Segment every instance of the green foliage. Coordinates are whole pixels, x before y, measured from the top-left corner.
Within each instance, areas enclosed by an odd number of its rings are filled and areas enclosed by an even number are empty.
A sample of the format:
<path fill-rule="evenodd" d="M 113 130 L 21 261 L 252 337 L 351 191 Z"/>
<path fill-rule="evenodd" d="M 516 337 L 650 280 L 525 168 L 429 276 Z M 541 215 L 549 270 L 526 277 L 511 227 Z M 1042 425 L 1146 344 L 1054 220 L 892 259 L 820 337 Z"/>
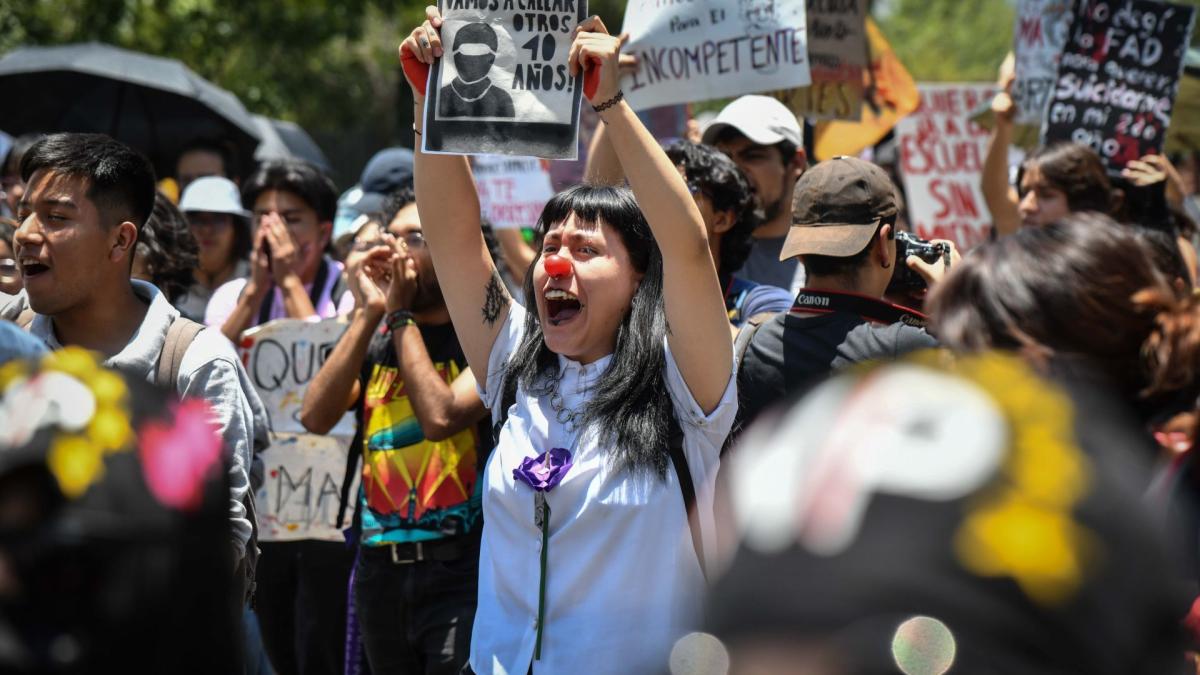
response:
<path fill-rule="evenodd" d="M 1000 62 L 1011 48 L 1015 15 L 1014 3 L 1008 0 L 896 0 L 884 11 L 878 11 L 877 18 L 881 29 L 914 79 L 918 81 L 995 81 Z"/>

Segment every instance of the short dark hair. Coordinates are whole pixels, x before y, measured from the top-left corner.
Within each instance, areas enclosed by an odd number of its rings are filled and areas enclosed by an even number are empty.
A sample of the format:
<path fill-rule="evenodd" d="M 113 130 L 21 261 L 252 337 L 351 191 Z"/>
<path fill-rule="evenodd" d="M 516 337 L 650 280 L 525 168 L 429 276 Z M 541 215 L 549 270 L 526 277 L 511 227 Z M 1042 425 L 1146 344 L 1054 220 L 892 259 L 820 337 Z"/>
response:
<path fill-rule="evenodd" d="M 783 140 L 772 145 L 768 146 L 776 149 L 780 155 L 781 162 L 785 166 L 789 165 L 793 160 L 798 147 L 797 145 L 787 140 Z M 718 132 L 713 140 L 713 145 L 718 145 L 742 138 L 749 138 L 736 128 L 732 126 L 725 126 Z"/>
<path fill-rule="evenodd" d="M 869 254 L 878 234 L 878 228 L 863 250 L 851 256 L 845 257 L 836 257 L 817 255 L 803 255 L 802 259 L 806 273 L 810 276 L 829 277 L 855 277 L 868 259 Z M 882 220 L 879 226 L 891 225 L 889 239 L 894 239 L 896 215 Z"/>
<path fill-rule="evenodd" d="M 414 188 L 411 181 L 395 189 L 386 196 L 382 207 L 383 225 L 385 229 L 389 226 L 396 216 L 402 209 L 416 201 L 416 197 Z"/>
<path fill-rule="evenodd" d="M 125 221 L 133 222 L 141 230 L 151 213 L 155 197 L 155 174 L 152 166 L 146 157 L 132 148 L 103 134 L 59 133 L 44 137 L 26 153 L 21 162 L 21 179 L 27 183 L 36 171 L 45 170 L 66 176 L 83 178 L 88 181 L 87 198 L 94 203 L 109 226 Z"/>
<path fill-rule="evenodd" d="M 1178 238 L 1180 234 L 1172 229 L 1134 225 L 1126 225 L 1146 244 L 1156 268 L 1172 282 L 1176 279 L 1182 280 L 1189 293 L 1192 287 L 1190 273 L 1179 245 Z"/>
<path fill-rule="evenodd" d="M 763 222 L 758 210 L 758 202 L 746 177 L 730 158 L 713 147 L 693 143 L 686 140 L 676 140 L 667 144 L 664 149 L 671 161 L 678 166 L 682 166 L 687 180 L 709 198 L 715 211 L 732 213 L 735 219 L 733 227 L 720 236 L 720 259 L 718 263 L 718 270 L 722 277 L 734 274 L 740 268 L 750 253 L 753 242 L 752 233 Z"/>
<path fill-rule="evenodd" d="M 220 157 L 222 162 L 224 177 L 234 180 L 240 177 L 239 168 L 235 151 L 230 141 L 207 137 L 202 137 L 193 139 L 186 143 L 176 156 L 175 166 L 177 170 L 179 160 L 187 153 L 197 151 L 209 152 Z"/>
<path fill-rule="evenodd" d="M 498 49 L 498 43 L 497 36 L 494 29 L 488 24 L 483 22 L 478 22 L 465 25 L 455 33 L 454 46 L 456 50 L 464 44 L 482 43 L 487 45 L 494 51 Z"/>
<path fill-rule="evenodd" d="M 338 195 L 333 181 L 316 166 L 306 161 L 290 159 L 265 162 L 260 165 L 247 181 L 242 192 L 243 204 L 245 208 L 252 210 L 258 197 L 267 190 L 287 191 L 297 196 L 316 212 L 321 222 L 333 222 L 336 212 Z"/>

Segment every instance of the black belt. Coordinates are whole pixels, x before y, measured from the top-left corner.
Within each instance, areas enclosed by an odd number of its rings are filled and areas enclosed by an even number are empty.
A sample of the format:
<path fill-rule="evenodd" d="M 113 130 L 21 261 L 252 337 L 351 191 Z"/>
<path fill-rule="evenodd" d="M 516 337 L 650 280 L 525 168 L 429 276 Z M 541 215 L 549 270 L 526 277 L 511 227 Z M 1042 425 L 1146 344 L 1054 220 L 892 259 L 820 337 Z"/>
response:
<path fill-rule="evenodd" d="M 425 541 L 400 543 L 389 543 L 381 545 L 364 545 L 360 552 L 366 558 L 390 560 L 391 563 L 400 565 L 428 561 L 436 561 L 447 562 L 461 559 L 469 553 L 478 551 L 479 537 L 469 535 Z"/>

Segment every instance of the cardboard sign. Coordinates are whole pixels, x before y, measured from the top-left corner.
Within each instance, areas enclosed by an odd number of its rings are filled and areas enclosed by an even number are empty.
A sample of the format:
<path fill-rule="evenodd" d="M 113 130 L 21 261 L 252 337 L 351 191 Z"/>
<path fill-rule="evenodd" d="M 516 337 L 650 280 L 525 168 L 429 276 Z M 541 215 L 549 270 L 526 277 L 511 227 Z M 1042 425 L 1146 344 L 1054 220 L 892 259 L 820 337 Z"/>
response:
<path fill-rule="evenodd" d="M 261 541 L 285 541 L 306 539 L 344 541 L 335 521 L 348 448 L 355 434 L 355 417 L 347 411 L 327 436 L 310 434 L 299 422 L 305 392 L 347 326 L 336 319 L 313 322 L 282 318 L 246 331 L 240 344 L 242 359 L 250 378 L 266 408 L 272 425 L 271 446 L 260 455 L 266 466 L 266 482 L 256 495 Z"/>
<path fill-rule="evenodd" d="M 971 112 L 982 102 L 988 101 L 995 93 L 995 85 L 977 84 L 919 84 L 920 104 L 915 112 L 901 120 L 895 128 L 900 169 L 905 187 L 910 224 L 914 233 L 924 239 L 951 239 L 962 252 L 987 239 L 991 218 L 979 185 L 989 132 L 969 119 Z"/>
<path fill-rule="evenodd" d="M 587 16 L 587 0 L 438 0 L 444 21 L 440 32 L 445 54 L 431 69 L 424 112 L 423 151 L 447 154 L 495 154 L 567 159 L 575 158 L 580 102 L 582 98 L 582 76 L 569 76 L 568 57 L 575 27 Z"/>
<path fill-rule="evenodd" d="M 1097 151 L 1110 173 L 1116 176 L 1127 163 L 1147 154 L 1160 152 L 1169 125 L 1183 65 L 1184 53 L 1190 41 L 1195 17 L 1195 8 L 1149 0 L 1079 0 L 1066 46 L 1061 57 L 1057 80 L 1042 129 L 1042 142 L 1070 141 L 1090 146 Z"/>
<path fill-rule="evenodd" d="M 808 52 L 812 82 L 811 86 L 777 92 L 773 95 L 799 116 L 814 119 L 833 119 L 860 120 L 865 86 L 864 75 L 869 63 L 865 22 L 868 13 L 867 0 L 807 0 L 807 24 Z"/>
<path fill-rule="evenodd" d="M 260 455 L 266 467 L 266 481 L 255 497 L 255 505 L 259 521 L 259 540 L 269 542 L 304 540 L 345 541 L 336 521 L 347 452 L 353 437 L 339 436 L 320 436 L 309 434 L 275 433 L 270 447 Z M 357 495 L 359 489 L 354 485 L 350 494 Z"/>
<path fill-rule="evenodd" d="M 554 194 L 549 173 L 542 161 L 535 158 L 516 157 L 478 156 L 473 160 L 473 170 L 483 215 L 495 229 L 506 229 L 532 227 L 536 224 L 546 203 Z"/>
<path fill-rule="evenodd" d="M 1056 80 L 1059 56 L 1066 42 L 1071 20 L 1071 0 L 1019 0 L 1014 30 L 1015 78 L 1012 90 L 1012 95 L 1017 106 L 1016 123 L 1040 125 Z"/>
<path fill-rule="evenodd" d="M 623 31 L 631 35 L 623 51 L 639 58 L 638 72 L 623 78 L 622 86 L 629 104 L 636 110 L 810 85 L 804 0 L 694 0 L 687 2 L 664 2 L 660 0 L 630 0 L 626 8 Z"/>

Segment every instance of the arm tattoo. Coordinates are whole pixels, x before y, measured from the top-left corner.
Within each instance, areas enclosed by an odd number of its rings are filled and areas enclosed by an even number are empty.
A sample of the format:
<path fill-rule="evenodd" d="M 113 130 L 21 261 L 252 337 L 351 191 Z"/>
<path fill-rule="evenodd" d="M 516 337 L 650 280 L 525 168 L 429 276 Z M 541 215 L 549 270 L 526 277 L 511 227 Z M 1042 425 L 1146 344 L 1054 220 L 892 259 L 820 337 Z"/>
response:
<path fill-rule="evenodd" d="M 489 328 L 493 327 L 501 312 L 511 300 L 506 289 L 501 280 L 498 271 L 493 268 L 492 275 L 485 289 L 485 300 L 481 309 L 483 321 L 487 324 Z"/>

